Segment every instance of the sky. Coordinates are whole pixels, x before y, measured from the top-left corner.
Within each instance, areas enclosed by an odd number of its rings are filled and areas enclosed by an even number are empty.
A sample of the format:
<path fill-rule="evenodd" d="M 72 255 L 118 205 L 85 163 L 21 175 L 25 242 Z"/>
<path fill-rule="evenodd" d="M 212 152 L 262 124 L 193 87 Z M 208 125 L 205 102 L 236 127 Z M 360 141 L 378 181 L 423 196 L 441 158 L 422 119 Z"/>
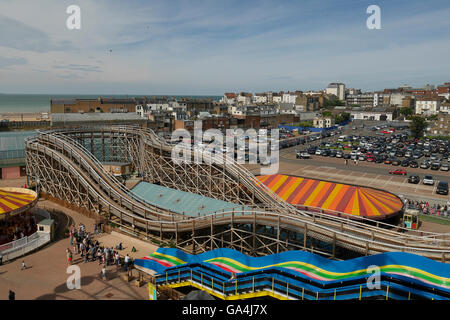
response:
<path fill-rule="evenodd" d="M 163 1 L 143 0 L 38 0 L 0 0 L 0 93 L 67 94 L 122 94 L 221 95 L 225 92 L 247 91 L 252 92 L 287 90 L 322 90 L 331 82 L 343 82 L 349 87 L 370 91 L 398 87 L 404 84 L 419 88 L 428 83 L 437 85 L 450 81 L 450 0 L 391 0 L 387 1 L 333 0 L 220 0 L 167 0 Z M 366 11 L 370 5 L 379 5 L 381 12 L 381 29 L 368 30 L 366 22 L 370 15 Z M 65 11 L 72 4 L 80 7 L 81 30 L 67 29 L 66 22 L 70 15 Z"/>

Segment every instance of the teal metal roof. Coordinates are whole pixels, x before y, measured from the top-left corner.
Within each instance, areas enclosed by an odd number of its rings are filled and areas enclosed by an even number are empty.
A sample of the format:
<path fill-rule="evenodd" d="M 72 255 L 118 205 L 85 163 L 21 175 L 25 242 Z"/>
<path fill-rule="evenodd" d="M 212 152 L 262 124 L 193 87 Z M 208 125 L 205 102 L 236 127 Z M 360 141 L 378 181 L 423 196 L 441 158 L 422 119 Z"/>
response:
<path fill-rule="evenodd" d="M 25 165 L 25 138 L 36 135 L 36 131 L 11 131 L 9 132 L 0 132 L 0 167 L 5 167 L 13 165 Z"/>
<path fill-rule="evenodd" d="M 36 135 L 36 132 L 32 131 L 12 131 L 10 132 L 0 132 L 0 151 L 25 150 L 25 139 L 28 137 Z"/>
<path fill-rule="evenodd" d="M 223 210 L 230 211 L 234 208 L 238 209 L 242 209 L 243 206 L 237 204 L 219 200 L 195 194 L 177 190 L 145 182 L 141 182 L 132 189 L 132 192 L 151 204 L 180 214 L 184 214 L 188 216 L 193 216 L 204 215 Z M 250 209 L 249 207 L 245 207 L 243 208 Z"/>

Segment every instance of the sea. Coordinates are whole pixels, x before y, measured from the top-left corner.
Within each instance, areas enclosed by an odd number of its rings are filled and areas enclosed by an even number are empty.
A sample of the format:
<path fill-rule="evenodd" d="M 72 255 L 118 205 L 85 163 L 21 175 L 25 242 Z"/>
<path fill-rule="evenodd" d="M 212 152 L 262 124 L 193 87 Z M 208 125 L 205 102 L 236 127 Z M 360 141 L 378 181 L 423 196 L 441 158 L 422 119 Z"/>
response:
<path fill-rule="evenodd" d="M 16 113 L 50 112 L 50 99 L 65 99 L 76 98 L 95 99 L 100 96 L 106 98 L 128 98 L 135 97 L 139 98 L 145 95 L 85 95 L 81 94 L 77 95 L 69 94 L 0 94 L 0 115 L 2 112 L 7 113 L 13 112 Z M 201 98 L 212 98 L 217 101 L 221 99 L 221 96 L 182 95 L 164 95 L 148 94 L 144 96 L 151 97 L 155 96 L 158 97 L 166 96 L 178 98 L 184 97 Z"/>

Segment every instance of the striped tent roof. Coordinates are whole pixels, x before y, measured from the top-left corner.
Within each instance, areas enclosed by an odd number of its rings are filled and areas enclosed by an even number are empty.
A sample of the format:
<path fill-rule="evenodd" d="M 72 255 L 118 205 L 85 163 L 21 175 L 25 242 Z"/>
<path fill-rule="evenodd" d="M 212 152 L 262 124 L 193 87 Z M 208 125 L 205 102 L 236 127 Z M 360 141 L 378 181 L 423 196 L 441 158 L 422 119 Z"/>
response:
<path fill-rule="evenodd" d="M 32 192 L 33 191 L 27 189 L 13 188 L 0 188 L 0 215 L 3 215 L 9 212 L 14 211 L 21 208 L 26 206 L 32 203 L 37 197 L 36 193 Z"/>
<path fill-rule="evenodd" d="M 343 213 L 375 219 L 384 219 L 399 212 L 403 206 L 401 199 L 391 193 L 371 188 L 348 185 L 298 177 L 276 174 L 256 177 L 269 188 L 289 203 L 295 206 L 306 206 L 319 208 L 325 210 Z"/>

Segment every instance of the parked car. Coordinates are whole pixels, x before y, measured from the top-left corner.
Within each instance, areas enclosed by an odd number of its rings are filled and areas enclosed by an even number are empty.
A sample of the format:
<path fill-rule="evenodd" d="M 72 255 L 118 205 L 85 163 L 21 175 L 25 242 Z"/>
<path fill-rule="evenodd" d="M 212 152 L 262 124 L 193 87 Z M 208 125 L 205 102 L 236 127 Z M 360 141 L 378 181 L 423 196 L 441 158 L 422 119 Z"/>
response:
<path fill-rule="evenodd" d="M 432 176 L 430 175 L 425 175 L 423 179 L 423 184 L 426 185 L 434 185 L 434 181 L 435 182 Z"/>
<path fill-rule="evenodd" d="M 409 163 L 409 166 L 412 168 L 418 168 L 419 165 L 418 165 L 417 161 L 413 160 L 412 159 Z"/>
<path fill-rule="evenodd" d="M 436 191 L 437 194 L 448 195 L 449 190 L 448 183 L 449 182 L 440 181 L 437 186 Z"/>
<path fill-rule="evenodd" d="M 394 166 L 396 166 L 400 165 L 401 161 L 398 159 L 393 159 L 391 164 Z"/>
<path fill-rule="evenodd" d="M 406 170 L 402 169 L 394 169 L 396 170 L 391 170 L 390 169 L 389 174 L 400 175 L 407 175 L 407 174 Z"/>
<path fill-rule="evenodd" d="M 442 164 L 440 170 L 443 171 L 449 171 L 449 165 L 447 164 Z"/>
<path fill-rule="evenodd" d="M 423 162 L 420 164 L 420 168 L 424 169 L 428 169 L 430 167 L 428 163 L 429 162 L 424 162 L 426 161 Z"/>
<path fill-rule="evenodd" d="M 408 167 L 409 165 L 409 160 L 405 159 L 406 160 L 401 161 L 401 166 L 404 167 Z"/>
<path fill-rule="evenodd" d="M 308 159 L 310 158 L 310 154 L 309 153 L 305 151 L 300 151 L 302 152 L 297 152 L 296 158 L 297 157 L 299 159 Z"/>
<path fill-rule="evenodd" d="M 411 175 L 408 179 L 408 182 L 413 184 L 417 184 L 421 181 L 420 180 L 419 176 L 415 175 Z"/>
<path fill-rule="evenodd" d="M 440 166 L 440 163 L 436 162 L 434 162 L 433 164 L 432 162 L 431 169 L 432 170 L 439 170 Z"/>

